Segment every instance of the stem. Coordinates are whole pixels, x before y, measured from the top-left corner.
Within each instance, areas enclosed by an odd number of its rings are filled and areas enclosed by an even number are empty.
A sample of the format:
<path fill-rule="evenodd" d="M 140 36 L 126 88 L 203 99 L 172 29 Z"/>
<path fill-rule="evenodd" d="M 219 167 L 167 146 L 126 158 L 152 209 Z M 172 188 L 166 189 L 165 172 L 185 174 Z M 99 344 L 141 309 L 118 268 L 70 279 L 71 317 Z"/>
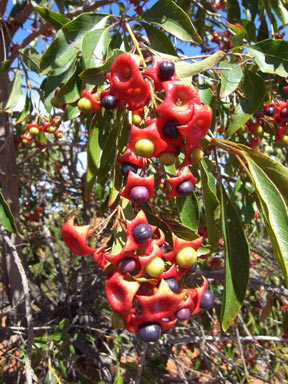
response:
<path fill-rule="evenodd" d="M 140 384 L 141 375 L 144 367 L 145 359 L 146 354 L 148 346 L 148 343 L 145 343 L 144 346 L 143 350 L 141 354 L 140 361 L 138 368 L 136 377 L 135 382 L 135 384 Z"/>
<path fill-rule="evenodd" d="M 130 26 L 126 20 L 125 25 L 126 26 L 128 33 L 129 33 L 135 47 L 139 55 L 142 58 L 143 62 L 143 66 L 145 70 L 147 67 L 145 60 L 141 51 L 140 48 L 139 44 Z"/>

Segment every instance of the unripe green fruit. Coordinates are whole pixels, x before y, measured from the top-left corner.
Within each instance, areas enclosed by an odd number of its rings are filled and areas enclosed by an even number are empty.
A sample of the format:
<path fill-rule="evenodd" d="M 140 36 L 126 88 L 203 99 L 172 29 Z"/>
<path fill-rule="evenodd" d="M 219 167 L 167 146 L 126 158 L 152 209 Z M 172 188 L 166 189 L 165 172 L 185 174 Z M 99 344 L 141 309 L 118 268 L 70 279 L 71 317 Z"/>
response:
<path fill-rule="evenodd" d="M 54 133 L 56 131 L 56 127 L 54 126 L 51 126 L 47 127 L 46 131 L 49 133 Z"/>
<path fill-rule="evenodd" d="M 193 148 L 189 154 L 189 161 L 192 163 L 199 163 L 203 158 L 204 153 L 203 152 L 200 148 Z"/>
<path fill-rule="evenodd" d="M 174 164 L 177 158 L 175 154 L 171 152 L 164 152 L 160 154 L 159 159 L 161 164 L 164 165 L 168 166 Z"/>
<path fill-rule="evenodd" d="M 56 135 L 57 138 L 60 139 L 63 137 L 63 132 L 58 132 Z"/>
<path fill-rule="evenodd" d="M 92 113 L 93 111 L 93 105 L 91 101 L 89 99 L 85 98 L 81 98 L 78 102 L 78 108 L 81 112 L 86 113 Z"/>
<path fill-rule="evenodd" d="M 26 139 L 22 139 L 22 143 L 25 147 L 27 145 L 29 141 Z"/>
<path fill-rule="evenodd" d="M 258 125 L 258 127 L 257 125 L 253 131 L 253 134 L 258 137 L 259 135 L 260 137 L 263 133 L 263 129 L 262 126 Z"/>
<path fill-rule="evenodd" d="M 147 139 L 140 139 L 135 143 L 134 150 L 136 154 L 137 155 L 143 157 L 148 157 L 152 155 L 154 151 L 154 144 L 151 140 Z"/>
<path fill-rule="evenodd" d="M 36 127 L 31 127 L 29 131 L 30 135 L 35 136 L 39 134 L 39 129 Z"/>
<path fill-rule="evenodd" d="M 141 122 L 142 120 L 141 116 L 137 114 L 133 114 L 132 118 L 132 122 L 133 124 L 138 126 Z"/>
<path fill-rule="evenodd" d="M 158 277 L 163 273 L 165 266 L 164 260 L 159 257 L 157 257 L 154 259 L 149 263 L 147 265 L 145 269 L 148 274 L 153 277 Z"/>
<path fill-rule="evenodd" d="M 121 316 L 116 312 L 114 312 L 112 316 L 112 327 L 116 329 L 121 329 L 125 328 L 125 322 Z"/>
<path fill-rule="evenodd" d="M 197 256 L 196 252 L 192 247 L 188 246 L 183 248 L 176 254 L 176 263 L 182 267 L 185 268 L 189 268 L 194 264 L 195 264 L 197 260 Z"/>
<path fill-rule="evenodd" d="M 243 125 L 245 126 L 240 127 L 238 131 L 238 133 L 243 134 L 247 132 L 248 132 L 248 128 L 247 125 Z"/>
<path fill-rule="evenodd" d="M 288 136 L 287 135 L 283 135 L 280 141 L 281 143 L 287 146 L 288 146 Z"/>

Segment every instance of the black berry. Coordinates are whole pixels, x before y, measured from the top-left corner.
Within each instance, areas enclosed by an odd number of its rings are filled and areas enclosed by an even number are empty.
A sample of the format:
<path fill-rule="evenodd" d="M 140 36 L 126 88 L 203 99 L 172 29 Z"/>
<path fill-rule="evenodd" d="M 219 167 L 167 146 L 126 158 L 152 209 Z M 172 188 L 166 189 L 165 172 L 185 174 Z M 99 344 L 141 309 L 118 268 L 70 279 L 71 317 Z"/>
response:
<path fill-rule="evenodd" d="M 169 287 L 173 292 L 177 292 L 178 290 L 178 285 L 177 281 L 173 278 L 167 278 L 169 279 L 165 279 L 165 280 Z"/>
<path fill-rule="evenodd" d="M 185 196 L 192 194 L 194 190 L 194 186 L 192 182 L 188 180 L 187 180 L 185 181 L 184 181 L 178 185 L 177 190 L 180 195 Z"/>
<path fill-rule="evenodd" d="M 147 342 L 156 341 L 160 338 L 161 334 L 161 327 L 156 323 L 146 323 L 142 325 L 137 332 L 137 336 L 143 341 Z"/>
<path fill-rule="evenodd" d="M 288 108 L 286 107 L 282 109 L 281 108 L 280 117 L 283 118 L 288 118 Z"/>
<path fill-rule="evenodd" d="M 264 112 L 265 115 L 271 117 L 273 117 L 275 115 L 276 111 L 274 107 L 270 106 L 271 107 L 267 107 Z"/>
<path fill-rule="evenodd" d="M 177 130 L 177 126 L 180 124 L 175 120 L 170 120 L 166 122 L 163 127 L 163 135 L 168 138 L 174 139 L 178 137 L 180 134 L 178 128 Z"/>
<path fill-rule="evenodd" d="M 137 173 L 138 169 L 138 167 L 134 164 L 127 162 L 123 162 L 125 163 L 122 163 L 121 167 L 121 171 L 123 176 L 127 177 L 129 172 Z"/>
<path fill-rule="evenodd" d="M 132 232 L 133 237 L 136 242 L 143 242 L 151 238 L 152 238 L 152 231 L 149 225 L 144 224 L 140 224 L 136 226 L 135 226 Z"/>
<path fill-rule="evenodd" d="M 111 95 L 107 95 L 103 97 L 102 102 L 102 106 L 106 109 L 112 109 L 116 108 L 117 104 L 117 100 L 115 96 Z"/>
<path fill-rule="evenodd" d="M 169 61 L 164 61 L 159 65 L 158 70 L 158 75 L 160 79 L 160 80 L 165 81 L 169 80 L 174 74 L 175 72 L 175 66 L 173 62 Z"/>
<path fill-rule="evenodd" d="M 190 316 L 191 313 L 189 309 L 187 308 L 183 308 L 178 311 L 177 310 L 176 316 L 178 320 L 183 320 L 181 321 L 187 320 Z"/>
<path fill-rule="evenodd" d="M 125 273 L 129 272 L 133 272 L 136 268 L 136 263 L 135 259 L 127 257 L 123 259 L 118 263 L 118 268 L 122 270 L 121 271 Z"/>
<path fill-rule="evenodd" d="M 130 199 L 137 204 L 139 204 L 143 203 L 149 199 L 149 191 L 147 187 L 143 186 L 134 186 L 136 187 L 132 187 L 130 191 Z"/>
<path fill-rule="evenodd" d="M 200 307 L 204 309 L 210 309 L 214 306 L 215 296 L 210 290 L 205 290 L 205 291 L 201 299 L 200 303 Z"/>

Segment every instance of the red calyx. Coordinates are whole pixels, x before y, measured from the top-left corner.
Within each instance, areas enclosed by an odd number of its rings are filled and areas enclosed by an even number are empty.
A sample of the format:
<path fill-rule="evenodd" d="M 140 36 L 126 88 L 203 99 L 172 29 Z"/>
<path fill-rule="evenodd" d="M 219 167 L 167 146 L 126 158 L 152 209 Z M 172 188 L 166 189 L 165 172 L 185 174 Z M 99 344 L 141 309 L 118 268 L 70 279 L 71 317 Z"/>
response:
<path fill-rule="evenodd" d="M 167 197 L 178 197 L 183 196 L 177 191 L 177 187 L 183 182 L 186 181 L 190 181 L 194 185 L 196 184 L 197 180 L 193 175 L 187 166 L 182 171 L 178 170 L 176 170 L 176 175 L 178 176 L 171 178 L 167 179 L 167 181 L 170 185 L 171 186 L 171 190 L 167 195 Z"/>
<path fill-rule="evenodd" d="M 196 148 L 203 149 L 201 145 L 199 143 L 195 143 L 195 141 L 193 140 L 187 139 L 187 140 L 183 147 L 183 151 L 185 155 L 185 157 L 183 161 L 179 167 L 181 168 L 188 165 L 192 164 L 189 158 L 189 155 L 192 150 Z"/>
<path fill-rule="evenodd" d="M 164 81 L 160 79 L 159 75 L 158 74 L 159 66 L 162 62 L 166 61 L 165 60 L 155 56 L 153 58 L 152 66 L 147 69 L 143 72 L 144 74 L 145 75 L 151 77 L 154 81 L 154 85 L 155 91 L 160 91 L 163 89 L 163 85 Z M 177 81 L 178 79 L 176 73 L 174 73 L 174 75 L 168 80 L 171 81 Z"/>
<path fill-rule="evenodd" d="M 91 254 L 95 252 L 96 250 L 88 246 L 86 242 L 88 238 L 97 229 L 89 227 L 91 225 L 80 226 L 74 225 L 75 216 L 73 216 L 69 219 L 68 219 L 62 228 L 62 235 L 63 239 L 67 246 L 71 251 L 77 255 L 82 256 L 86 256 Z"/>
<path fill-rule="evenodd" d="M 194 104 L 194 112 L 193 117 L 186 126 L 179 126 L 178 129 L 181 134 L 186 138 L 197 143 L 204 138 L 209 130 L 213 116 L 213 112 L 211 108 L 207 105 L 202 105 Z"/>
<path fill-rule="evenodd" d="M 117 161 L 121 164 L 125 162 L 128 162 L 137 166 L 140 168 L 143 168 L 144 164 L 144 159 L 142 158 L 138 158 L 128 147 L 123 154 L 123 155 L 118 154 L 117 157 Z"/>
<path fill-rule="evenodd" d="M 111 73 L 110 77 L 111 85 L 117 92 L 127 92 L 131 88 L 133 88 L 143 81 L 139 68 L 140 62 L 141 60 L 139 56 L 134 55 L 126 53 L 119 55 L 113 63 L 111 67 Z"/>
<path fill-rule="evenodd" d="M 81 94 L 83 98 L 87 98 L 90 101 L 93 106 L 93 113 L 96 113 L 99 108 L 101 104 L 101 103 L 98 99 L 98 93 L 94 94 L 92 89 L 84 89 L 81 93 Z"/>
<path fill-rule="evenodd" d="M 130 200 L 130 192 L 133 187 L 139 186 L 143 186 L 147 188 L 149 193 L 149 199 L 153 198 L 154 194 L 154 175 L 144 178 L 132 172 L 129 172 L 127 180 L 127 183 L 124 190 L 120 193 L 121 196 L 126 198 Z"/>
<path fill-rule="evenodd" d="M 124 96 L 126 101 L 128 105 L 128 110 L 134 111 L 142 108 L 147 104 L 150 99 L 150 84 L 148 80 L 144 80 L 140 79 L 142 80 L 140 81 L 134 85 L 134 87 L 128 89 L 125 95 Z"/>
<path fill-rule="evenodd" d="M 174 263 L 175 261 L 176 254 L 182 249 L 186 247 L 192 247 L 196 252 L 201 245 L 204 237 L 200 237 L 197 239 L 190 241 L 185 240 L 178 237 L 173 234 L 173 249 L 169 252 L 164 254 L 163 256 L 165 259 Z"/>

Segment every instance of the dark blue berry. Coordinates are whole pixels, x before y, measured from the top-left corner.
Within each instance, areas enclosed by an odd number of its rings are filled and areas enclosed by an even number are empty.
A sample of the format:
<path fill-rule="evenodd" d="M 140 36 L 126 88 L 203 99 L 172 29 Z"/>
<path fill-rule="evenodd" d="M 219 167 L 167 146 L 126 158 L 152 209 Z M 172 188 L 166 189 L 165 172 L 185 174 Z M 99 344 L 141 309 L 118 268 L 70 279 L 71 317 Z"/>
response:
<path fill-rule="evenodd" d="M 203 309 L 210 309 L 214 306 L 215 296 L 210 290 L 205 290 L 205 291 L 201 299 L 200 303 L 200 307 Z"/>
<path fill-rule="evenodd" d="M 180 195 L 185 196 L 190 195 L 192 194 L 194 190 L 194 186 L 192 182 L 188 180 L 184 181 L 177 186 L 177 190 Z"/>
<path fill-rule="evenodd" d="M 122 272 L 126 273 L 129 272 L 129 273 L 133 272 L 136 268 L 136 263 L 135 259 L 127 257 L 123 259 L 118 263 L 118 267 Z"/>
<path fill-rule="evenodd" d="M 115 96 L 111 95 L 107 95 L 103 97 L 102 102 L 102 106 L 106 109 L 112 109 L 116 108 L 117 104 L 117 100 Z"/>
<path fill-rule="evenodd" d="M 177 281 L 173 278 L 167 278 L 169 279 L 165 279 L 165 280 L 169 287 L 173 292 L 177 292 L 178 290 L 178 285 Z"/>
<path fill-rule="evenodd" d="M 177 310 L 176 317 L 179 320 L 181 320 L 183 321 L 189 319 L 191 313 L 189 309 L 190 308 L 183 308 L 178 311 Z"/>
<path fill-rule="evenodd" d="M 138 167 L 134 164 L 127 162 L 123 162 L 125 163 L 122 163 L 121 167 L 121 171 L 123 176 L 127 177 L 129 172 L 137 173 L 138 169 Z"/>
<path fill-rule="evenodd" d="M 137 336 L 143 341 L 147 342 L 156 341 L 160 338 L 161 334 L 161 327 L 156 323 L 146 323 L 142 325 L 137 332 Z"/>
<path fill-rule="evenodd" d="M 143 242 L 147 240 L 152 238 L 152 231 L 149 225 L 143 224 L 138 224 L 140 225 L 135 226 L 132 232 L 133 237 L 136 242 Z"/>
<path fill-rule="evenodd" d="M 163 127 L 163 135 L 168 138 L 174 139 L 178 137 L 180 134 L 178 128 L 177 130 L 177 126 L 180 124 L 175 120 L 170 120 L 166 122 Z"/>
<path fill-rule="evenodd" d="M 159 65 L 158 70 L 158 75 L 160 79 L 160 80 L 165 81 L 169 80 L 174 74 L 175 72 L 175 66 L 173 62 L 169 61 L 164 61 Z"/>
<path fill-rule="evenodd" d="M 149 191 L 147 187 L 143 186 L 134 186 L 136 187 L 132 187 L 130 191 L 130 199 L 137 204 L 139 204 L 143 203 L 149 199 Z"/>
<path fill-rule="evenodd" d="M 273 117 L 275 115 L 276 111 L 274 107 L 270 106 L 271 107 L 267 107 L 264 112 L 265 115 L 271 117 Z"/>

